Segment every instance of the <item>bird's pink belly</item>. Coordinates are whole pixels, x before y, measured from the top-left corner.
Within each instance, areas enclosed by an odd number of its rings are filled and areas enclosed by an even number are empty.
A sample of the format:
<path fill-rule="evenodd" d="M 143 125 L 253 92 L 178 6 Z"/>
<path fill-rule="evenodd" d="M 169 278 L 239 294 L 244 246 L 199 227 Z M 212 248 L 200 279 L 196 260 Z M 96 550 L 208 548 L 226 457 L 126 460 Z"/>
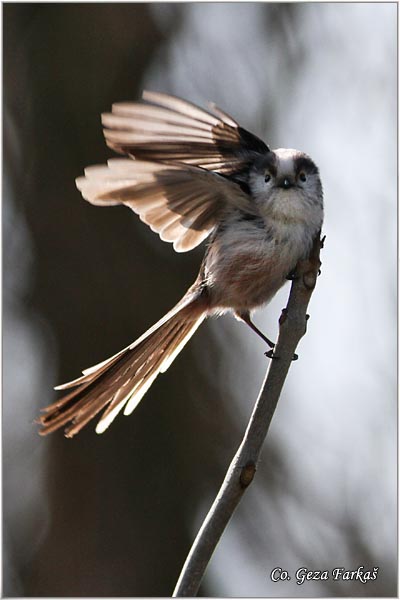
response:
<path fill-rule="evenodd" d="M 249 310 L 268 302 L 285 282 L 288 272 L 279 260 L 272 261 L 245 254 L 235 256 L 235 261 L 228 265 L 225 264 L 219 275 L 214 280 L 219 283 L 213 286 L 212 293 L 214 303 L 221 307 L 232 308 L 236 310 Z"/>

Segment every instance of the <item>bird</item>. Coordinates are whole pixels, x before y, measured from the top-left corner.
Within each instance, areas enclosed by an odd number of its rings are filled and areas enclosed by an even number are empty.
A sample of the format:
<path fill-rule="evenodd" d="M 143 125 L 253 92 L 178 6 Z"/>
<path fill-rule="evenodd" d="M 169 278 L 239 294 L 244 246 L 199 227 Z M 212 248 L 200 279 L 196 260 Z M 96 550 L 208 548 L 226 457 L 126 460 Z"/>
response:
<path fill-rule="evenodd" d="M 39 434 L 45 435 L 62 428 L 66 437 L 72 437 L 103 410 L 95 430 L 102 434 L 122 410 L 126 416 L 131 414 L 159 374 L 166 371 L 206 317 L 229 313 L 246 324 L 273 349 L 274 343 L 253 324 L 252 311 L 267 304 L 293 272 L 298 261 L 308 256 L 314 239 L 322 227 L 324 213 L 322 185 L 318 167 L 308 154 L 291 148 L 272 149 L 258 137 L 242 127 L 229 115 L 211 102 L 206 110 L 181 98 L 160 92 L 144 91 L 141 102 L 115 102 L 110 112 L 101 115 L 105 140 L 109 148 L 123 156 L 110 159 L 107 164 L 88 166 L 75 182 L 84 199 L 97 206 L 126 205 L 164 241 L 172 243 L 176 253 L 191 251 L 207 239 L 204 255 L 197 278 L 180 300 L 170 311 L 135 341 L 115 355 L 84 371 L 80 377 L 55 388 L 64 392 L 63 396 L 44 409 L 37 421 L 41 427 Z"/>

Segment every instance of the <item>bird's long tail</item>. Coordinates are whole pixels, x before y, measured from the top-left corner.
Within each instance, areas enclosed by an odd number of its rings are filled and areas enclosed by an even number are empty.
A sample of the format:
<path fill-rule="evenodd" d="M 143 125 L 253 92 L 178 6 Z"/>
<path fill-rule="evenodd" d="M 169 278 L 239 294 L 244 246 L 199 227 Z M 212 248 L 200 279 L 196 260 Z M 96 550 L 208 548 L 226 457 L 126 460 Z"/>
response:
<path fill-rule="evenodd" d="M 97 434 L 105 431 L 120 411 L 124 408 L 124 414 L 129 415 L 136 407 L 159 373 L 165 372 L 204 319 L 207 312 L 201 294 L 194 294 L 189 291 L 177 305 L 135 342 L 107 360 L 84 371 L 82 377 L 55 388 L 61 390 L 71 390 L 57 401 L 42 410 L 44 414 L 37 419 L 42 428 L 38 433 L 45 435 L 65 426 L 65 437 L 72 437 L 103 409 L 106 409 L 96 427 Z"/>

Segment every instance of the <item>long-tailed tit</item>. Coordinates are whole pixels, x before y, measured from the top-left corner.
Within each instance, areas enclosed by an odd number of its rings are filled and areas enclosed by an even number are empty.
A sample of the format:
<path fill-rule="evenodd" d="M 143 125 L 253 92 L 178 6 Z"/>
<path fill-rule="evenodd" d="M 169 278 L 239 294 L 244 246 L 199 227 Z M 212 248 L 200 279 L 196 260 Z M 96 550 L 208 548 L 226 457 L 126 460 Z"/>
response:
<path fill-rule="evenodd" d="M 253 324 L 250 317 L 252 310 L 270 301 L 300 260 L 308 255 L 315 235 L 321 229 L 323 218 L 323 194 L 318 168 L 308 155 L 293 149 L 272 150 L 260 139 L 244 129 L 228 115 L 212 104 L 209 113 L 179 98 L 159 93 L 145 92 L 143 96 L 148 103 L 116 103 L 111 112 L 101 116 L 108 147 L 128 157 L 109 160 L 107 165 L 89 167 L 76 183 L 84 198 L 91 203 L 101 206 L 124 204 L 129 207 L 165 241 L 172 242 L 176 252 L 188 252 L 209 237 L 203 260 L 196 280 L 176 306 L 137 340 L 114 356 L 84 371 L 80 377 L 55 389 L 68 390 L 62 398 L 43 410 L 41 435 L 65 426 L 65 436 L 72 437 L 98 413 L 105 408 L 95 431 L 102 433 L 122 409 L 127 416 L 134 410 L 159 373 L 165 372 L 206 316 L 230 312 L 246 323 L 268 343 L 274 345 Z"/>

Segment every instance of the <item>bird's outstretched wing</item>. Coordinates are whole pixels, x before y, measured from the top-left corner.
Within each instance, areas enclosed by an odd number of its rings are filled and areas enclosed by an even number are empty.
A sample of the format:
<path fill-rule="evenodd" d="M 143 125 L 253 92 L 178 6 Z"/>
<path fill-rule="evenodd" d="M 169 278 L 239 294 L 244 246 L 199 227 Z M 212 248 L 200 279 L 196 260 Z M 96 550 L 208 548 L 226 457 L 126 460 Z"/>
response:
<path fill-rule="evenodd" d="M 119 153 L 131 155 L 138 159 L 160 161 L 171 161 L 194 165 L 228 176 L 242 171 L 258 156 L 269 152 L 268 146 L 256 136 L 244 129 L 231 117 L 211 103 L 210 107 L 214 114 L 206 111 L 189 102 L 167 94 L 145 91 L 142 98 L 153 104 L 135 103 L 117 103 L 113 105 L 111 113 L 102 114 L 102 122 L 105 128 L 104 133 L 108 146 Z"/>
<path fill-rule="evenodd" d="M 189 251 L 201 243 L 210 233 L 228 207 L 236 207 L 253 214 L 256 209 L 251 202 L 251 198 L 236 184 L 217 174 L 200 168 L 182 164 L 170 165 L 148 161 L 117 158 L 109 160 L 107 165 L 92 166 L 85 169 L 85 176 L 77 179 L 76 183 L 84 198 L 93 204 L 104 206 L 122 204 L 129 206 L 154 231 L 158 233 L 163 241 L 173 242 L 175 250 L 179 252 Z"/>
<path fill-rule="evenodd" d="M 128 206 L 165 241 L 172 242 L 176 251 L 181 252 L 193 249 L 207 237 L 228 207 L 237 207 L 247 212 L 258 214 L 244 185 L 249 167 L 257 158 L 269 152 L 269 148 L 260 139 L 243 129 L 229 116 L 213 105 L 214 115 L 184 100 L 164 94 L 144 91 L 144 99 L 154 104 L 134 103 L 118 103 L 113 105 L 112 113 L 102 114 L 105 138 L 109 147 L 122 154 L 127 154 L 131 158 L 110 160 L 107 166 L 95 166 L 85 169 L 85 176 L 77 179 L 77 186 L 85 199 L 92 203 L 101 205 L 124 204 Z"/>

